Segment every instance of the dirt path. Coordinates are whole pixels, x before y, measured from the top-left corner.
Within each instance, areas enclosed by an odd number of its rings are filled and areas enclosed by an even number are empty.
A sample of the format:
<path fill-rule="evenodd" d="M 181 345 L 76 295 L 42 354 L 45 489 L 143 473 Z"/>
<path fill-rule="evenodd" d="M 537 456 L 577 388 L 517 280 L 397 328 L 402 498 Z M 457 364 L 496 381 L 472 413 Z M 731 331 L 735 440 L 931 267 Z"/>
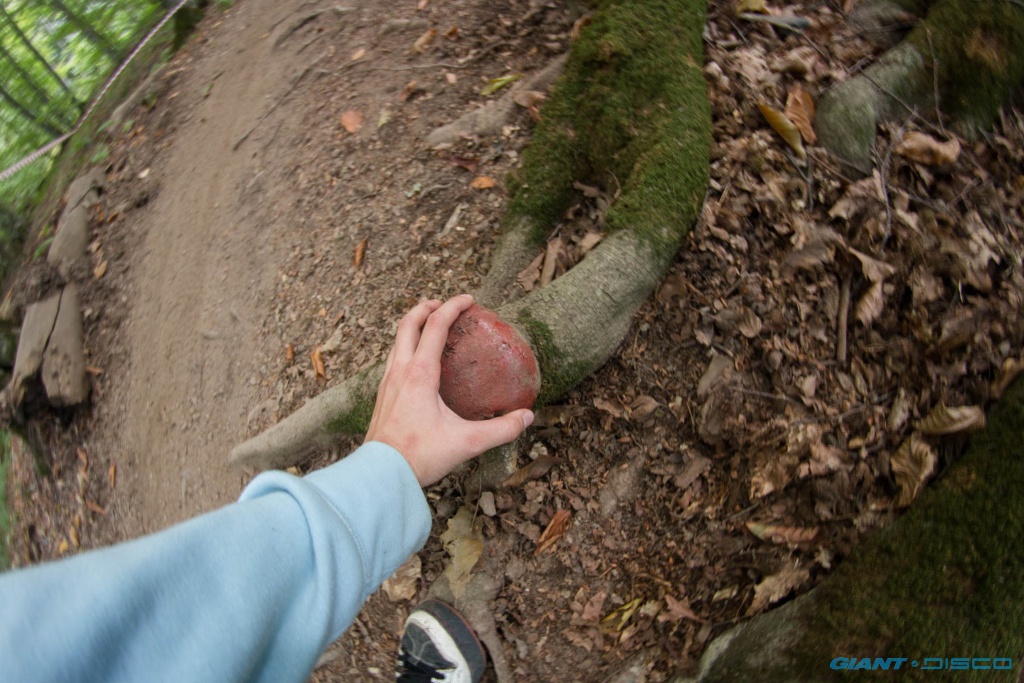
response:
<path fill-rule="evenodd" d="M 271 57 L 267 29 L 272 22 L 293 12 L 298 2 L 250 0 L 222 19 L 190 65 L 177 105 L 191 113 L 175 133 L 159 168 L 151 169 L 161 188 L 136 225 L 146 233 L 142 249 L 132 255 L 136 294 L 126 325 L 131 371 L 111 392 L 121 396 L 107 403 L 123 407 L 119 418 L 98 426 L 101 439 L 108 441 L 111 457 L 124 464 L 113 502 L 124 538 L 155 530 L 237 498 L 244 480 L 227 466 L 226 453 L 245 433 L 259 323 L 272 292 L 273 261 L 270 242 L 250 200 L 238 190 L 250 182 L 259 162 L 250 154 L 232 152 L 232 145 L 256 120 L 269 98 L 287 86 L 289 61 Z"/>

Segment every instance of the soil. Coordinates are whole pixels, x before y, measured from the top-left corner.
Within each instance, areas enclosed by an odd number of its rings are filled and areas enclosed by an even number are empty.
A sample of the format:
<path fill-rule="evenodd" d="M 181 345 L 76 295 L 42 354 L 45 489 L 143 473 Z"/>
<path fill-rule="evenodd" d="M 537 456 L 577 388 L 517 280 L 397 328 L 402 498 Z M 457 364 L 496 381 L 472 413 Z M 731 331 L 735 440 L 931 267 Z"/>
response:
<path fill-rule="evenodd" d="M 799 166 L 756 111 L 759 98 L 781 103 L 793 82 L 819 93 L 873 52 L 829 5 L 793 5 L 815 24 L 803 38 L 734 19 L 730 6 L 711 4 L 707 64 L 717 140 L 706 214 L 613 359 L 556 405 L 541 410 L 525 447 L 532 461 L 557 465 L 532 480 L 480 496 L 471 465 L 427 491 L 436 522 L 411 599 L 373 594 L 355 625 L 324 656 L 315 681 L 390 679 L 402 619 L 442 573 L 447 556 L 438 537 L 462 505 L 474 509 L 486 548 L 480 567 L 503 586 L 491 608 L 515 681 L 601 680 L 637 662 L 650 682 L 693 671 L 707 642 L 735 622 L 814 586 L 868 532 L 893 520 L 905 502 L 890 463 L 915 423 L 937 404 L 986 406 L 1022 347 L 1020 238 L 1024 127 L 1019 114 L 1008 109 L 992 135 L 968 146 L 956 163 L 937 170 L 893 153 L 907 126 L 944 132 L 914 117 L 879 137 L 879 176 L 868 185 L 845 177 L 821 150 L 811 149 L 812 166 Z M 38 475 L 25 448 L 16 448 L 12 472 L 15 564 L 24 565 L 136 537 L 233 501 L 253 475 L 227 466 L 228 449 L 287 415 L 321 390 L 386 355 L 401 314 L 423 296 L 444 298 L 479 286 L 506 202 L 503 179 L 529 140 L 531 113 L 521 108 L 500 134 L 435 152 L 421 142 L 429 132 L 490 99 L 479 93 L 487 78 L 536 72 L 567 49 L 580 6 L 512 0 L 395 5 L 376 0 L 345 7 L 316 2 L 241 0 L 227 12 L 212 11 L 158 80 L 157 96 L 112 137 L 106 189 L 93 222 L 92 266 L 82 293 L 94 400 L 83 410 L 39 416 L 34 425 L 50 446 L 49 475 Z M 613 188 L 581 188 L 555 276 L 582 254 L 580 220 L 597 229 Z M 23 270 L 16 298 L 24 305 L 54 277 L 39 263 Z M 353 436 L 294 469 L 302 473 L 339 459 L 360 442 Z M 936 442 L 938 470 L 955 457 L 962 442 Z M 881 280 L 853 250 L 899 268 Z M 546 527 L 572 517 L 562 536 Z"/>

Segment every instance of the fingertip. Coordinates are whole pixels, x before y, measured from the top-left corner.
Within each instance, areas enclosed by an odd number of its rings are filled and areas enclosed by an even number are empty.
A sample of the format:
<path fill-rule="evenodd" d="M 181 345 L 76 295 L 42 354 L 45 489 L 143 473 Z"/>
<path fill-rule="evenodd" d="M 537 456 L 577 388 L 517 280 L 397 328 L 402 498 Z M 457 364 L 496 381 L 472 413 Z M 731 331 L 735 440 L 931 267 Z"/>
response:
<path fill-rule="evenodd" d="M 535 415 L 531 410 L 527 409 L 521 414 L 523 425 L 523 430 L 529 428 L 534 421 Z"/>

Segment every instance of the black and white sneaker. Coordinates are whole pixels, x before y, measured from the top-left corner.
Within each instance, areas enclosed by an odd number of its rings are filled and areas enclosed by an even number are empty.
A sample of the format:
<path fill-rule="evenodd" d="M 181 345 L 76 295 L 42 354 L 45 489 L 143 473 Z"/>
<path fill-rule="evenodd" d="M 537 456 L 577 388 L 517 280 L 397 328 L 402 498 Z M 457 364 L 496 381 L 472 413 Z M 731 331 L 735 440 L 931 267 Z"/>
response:
<path fill-rule="evenodd" d="M 396 680 L 400 683 L 428 682 L 459 683 L 479 683 L 485 668 L 485 652 L 475 633 L 462 615 L 449 605 L 436 599 L 428 599 L 414 609 L 405 622 L 396 669 Z"/>

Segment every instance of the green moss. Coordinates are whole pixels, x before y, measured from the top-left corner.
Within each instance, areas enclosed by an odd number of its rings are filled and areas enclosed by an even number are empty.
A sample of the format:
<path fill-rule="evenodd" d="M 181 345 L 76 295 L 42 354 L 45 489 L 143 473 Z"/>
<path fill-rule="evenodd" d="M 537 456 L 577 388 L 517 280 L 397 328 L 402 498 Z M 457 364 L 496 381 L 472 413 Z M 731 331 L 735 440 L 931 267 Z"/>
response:
<path fill-rule="evenodd" d="M 375 405 L 375 394 L 371 393 L 368 398 L 359 399 L 351 410 L 339 416 L 327 424 L 327 432 L 342 434 L 360 434 L 366 432 L 370 423 Z"/>
<path fill-rule="evenodd" d="M 1024 456 L 1019 446 L 1024 425 L 1024 382 L 1017 382 L 992 413 L 990 427 L 973 437 L 966 455 L 935 485 L 929 488 L 901 520 L 867 540 L 820 588 L 819 609 L 809 616 L 808 637 L 799 654 L 806 678 L 821 680 L 829 674 L 828 663 L 834 657 L 1012 657 L 1015 672 L 985 672 L 985 680 L 1013 680 L 1021 668 L 1024 603 Z M 942 672 L 943 681 L 975 681 L 980 672 Z M 917 670 L 900 671 L 900 679 L 932 680 L 936 674 Z"/>
<path fill-rule="evenodd" d="M 564 75 L 553 90 L 520 169 L 511 180 L 512 195 L 507 221 L 526 216 L 536 228 L 531 240 L 540 244 L 574 197 L 574 179 L 622 192 L 606 223 L 609 229 L 635 229 L 660 247 L 677 249 L 679 240 L 696 218 L 707 182 L 711 130 L 709 105 L 702 70 L 701 30 L 705 20 L 705 4 L 696 0 L 651 0 L 635 2 L 604 0 L 571 52 Z"/>
<path fill-rule="evenodd" d="M 576 359 L 558 347 L 547 324 L 535 318 L 524 308 L 519 314 L 516 322 L 526 334 L 536 355 L 542 378 L 541 390 L 534 407 L 539 408 L 562 395 L 569 389 L 575 386 L 594 370 L 592 364 Z"/>
<path fill-rule="evenodd" d="M 1008 0 L 940 0 L 931 7 L 926 20 L 907 36 L 930 66 L 935 63 L 941 96 L 940 110 L 961 124 L 965 133 L 973 134 L 990 125 L 1001 106 L 1024 81 L 1024 49 L 1020 38 L 1024 33 L 1024 8 Z"/>

